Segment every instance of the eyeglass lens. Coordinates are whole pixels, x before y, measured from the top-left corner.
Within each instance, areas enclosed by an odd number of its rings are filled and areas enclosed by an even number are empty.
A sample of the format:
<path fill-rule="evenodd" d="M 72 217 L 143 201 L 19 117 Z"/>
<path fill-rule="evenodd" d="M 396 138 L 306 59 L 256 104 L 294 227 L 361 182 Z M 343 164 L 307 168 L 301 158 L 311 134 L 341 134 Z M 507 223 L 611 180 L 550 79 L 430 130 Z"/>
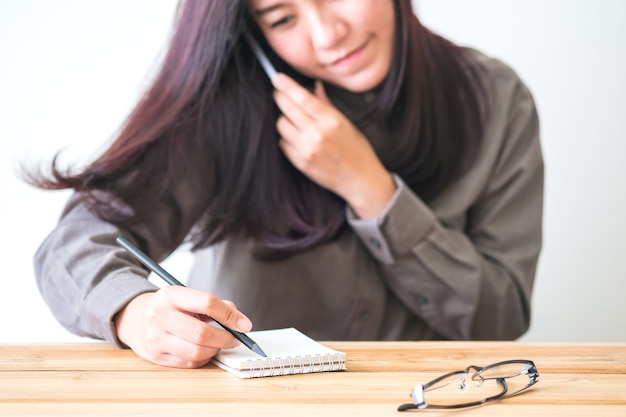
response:
<path fill-rule="evenodd" d="M 434 406 L 453 406 L 477 402 L 498 397 L 504 393 L 504 398 L 526 389 L 531 383 L 527 372 L 531 366 L 526 362 L 512 362 L 489 366 L 477 372 L 469 371 L 469 373 L 459 372 L 451 374 L 426 386 L 424 397 L 425 403 Z M 503 392 L 507 386 L 507 393 Z M 501 380 L 505 378 L 505 384 Z"/>
<path fill-rule="evenodd" d="M 527 362 L 509 362 L 486 367 L 484 368 L 473 376 L 474 379 L 488 379 L 505 378 L 508 389 L 505 396 L 511 396 L 529 387 L 531 383 L 528 373 L 534 367 Z"/>
<path fill-rule="evenodd" d="M 504 390 L 504 386 L 496 379 L 481 380 L 475 381 L 470 378 L 466 373 L 449 376 L 426 388 L 424 395 L 425 402 L 432 406 L 441 406 L 461 404 L 480 401 L 486 398 L 500 395 Z"/>

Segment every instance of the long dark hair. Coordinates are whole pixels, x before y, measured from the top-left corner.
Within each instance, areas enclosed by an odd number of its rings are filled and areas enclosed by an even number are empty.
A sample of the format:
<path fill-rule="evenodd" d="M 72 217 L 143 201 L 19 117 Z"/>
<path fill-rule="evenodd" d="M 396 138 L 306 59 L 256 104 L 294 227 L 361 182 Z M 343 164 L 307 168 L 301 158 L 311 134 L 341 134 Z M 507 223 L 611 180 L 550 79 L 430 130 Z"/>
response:
<path fill-rule="evenodd" d="M 50 175 L 30 173 L 27 179 L 36 186 L 47 189 L 73 189 L 82 194 L 85 204 L 100 218 L 123 227 L 138 223 L 160 202 L 167 201 L 183 210 L 174 193 L 190 165 L 199 169 L 192 175 L 203 187 L 194 205 L 203 207 L 199 228 L 193 239 L 196 248 L 234 237 L 250 239 L 265 252 L 290 254 L 333 238 L 345 224 L 345 204 L 339 197 L 314 183 L 291 165 L 277 146 L 278 135 L 274 126 L 278 113 L 271 97 L 271 86 L 242 37 L 242 29 L 251 23 L 245 0 L 182 0 L 178 7 L 173 34 L 159 72 L 122 127 L 116 139 L 103 154 L 78 173 L 60 169 L 57 158 L 52 161 Z M 474 65 L 465 50 L 426 29 L 413 14 L 411 0 L 394 0 L 396 19 L 396 37 L 392 68 L 382 86 L 370 113 L 388 128 L 394 141 L 390 155 L 383 162 L 389 170 L 397 173 L 421 198 L 428 200 L 459 175 L 472 161 L 482 133 L 481 89 Z M 114 204 L 102 195 L 112 195 L 124 205 Z M 176 234 L 181 240 L 189 231 L 180 229 Z"/>

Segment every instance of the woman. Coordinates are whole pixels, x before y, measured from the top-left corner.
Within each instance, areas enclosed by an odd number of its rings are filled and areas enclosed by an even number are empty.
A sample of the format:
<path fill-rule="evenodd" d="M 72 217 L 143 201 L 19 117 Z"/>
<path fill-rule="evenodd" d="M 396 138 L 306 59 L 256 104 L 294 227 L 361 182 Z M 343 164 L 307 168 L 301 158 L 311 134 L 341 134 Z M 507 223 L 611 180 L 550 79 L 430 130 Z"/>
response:
<path fill-rule="evenodd" d="M 41 188 L 75 190 L 57 226 L 35 256 L 38 285 L 56 317 L 68 330 L 132 348 L 139 356 L 158 364 L 177 367 L 202 367 L 218 350 L 238 343 L 227 332 L 209 325 L 212 318 L 239 331 L 258 329 L 294 326 L 318 340 L 514 339 L 527 330 L 530 318 L 530 299 L 541 242 L 543 171 L 537 115 L 530 92 L 509 67 L 478 52 L 455 45 L 424 28 L 413 13 L 410 0 L 188 0 L 180 2 L 174 32 L 161 70 L 124 125 L 114 143 L 97 160 L 78 173 L 63 172 L 53 163 L 53 179 L 38 175 L 30 180 Z M 146 280 L 148 272 L 114 240 L 120 234 L 160 261 L 186 240 L 193 242 L 197 260 L 186 288 L 168 287 L 159 290 Z M 268 81 L 244 39 L 243 30 L 249 30 L 264 47 L 280 72 Z"/>

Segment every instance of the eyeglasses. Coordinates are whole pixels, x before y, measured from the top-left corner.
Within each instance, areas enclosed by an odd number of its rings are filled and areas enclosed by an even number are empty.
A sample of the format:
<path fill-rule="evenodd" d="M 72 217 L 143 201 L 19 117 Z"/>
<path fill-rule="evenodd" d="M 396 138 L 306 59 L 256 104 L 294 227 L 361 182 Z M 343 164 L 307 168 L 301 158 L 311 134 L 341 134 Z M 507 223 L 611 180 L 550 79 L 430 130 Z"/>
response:
<path fill-rule="evenodd" d="M 398 411 L 429 408 L 438 409 L 452 409 L 478 406 L 489 402 L 506 398 L 516 395 L 529 388 L 537 382 L 539 375 L 534 363 L 529 360 L 510 360 L 496 363 L 485 367 L 470 366 L 463 370 L 452 372 L 442 376 L 426 384 L 415 386 L 410 393 L 414 403 L 403 404 L 398 407 Z M 465 382 L 469 375 L 470 379 Z"/>

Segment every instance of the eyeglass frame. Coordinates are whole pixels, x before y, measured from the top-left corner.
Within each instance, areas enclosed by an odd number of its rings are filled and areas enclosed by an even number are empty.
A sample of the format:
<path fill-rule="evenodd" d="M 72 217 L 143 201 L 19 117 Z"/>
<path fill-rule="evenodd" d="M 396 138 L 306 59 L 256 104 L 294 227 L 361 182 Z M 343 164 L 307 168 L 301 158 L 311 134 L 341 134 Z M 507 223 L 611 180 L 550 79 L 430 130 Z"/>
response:
<path fill-rule="evenodd" d="M 497 400 L 508 398 L 518 394 L 526 390 L 538 382 L 539 374 L 533 360 L 514 359 L 495 363 L 482 367 L 471 365 L 463 370 L 454 371 L 441 376 L 425 384 L 417 384 L 411 391 L 410 395 L 414 403 L 403 404 L 399 406 L 397 411 L 404 411 L 414 409 L 420 410 L 428 408 L 435 409 L 454 409 L 474 407 L 481 405 Z M 447 378 L 457 375 L 463 375 L 468 376 L 473 368 L 475 371 L 471 376 L 471 381 L 480 381 L 495 380 L 502 387 L 502 391 L 498 394 L 476 401 L 466 403 L 450 405 L 429 404 L 425 402 L 424 392 L 434 385 Z M 518 363 L 526 365 L 517 373 L 506 377 L 494 377 L 482 378 L 481 374 L 490 369 L 500 366 L 508 365 Z M 529 383 L 523 388 L 507 395 L 508 389 L 506 379 L 513 378 L 525 374 L 529 376 Z"/>

